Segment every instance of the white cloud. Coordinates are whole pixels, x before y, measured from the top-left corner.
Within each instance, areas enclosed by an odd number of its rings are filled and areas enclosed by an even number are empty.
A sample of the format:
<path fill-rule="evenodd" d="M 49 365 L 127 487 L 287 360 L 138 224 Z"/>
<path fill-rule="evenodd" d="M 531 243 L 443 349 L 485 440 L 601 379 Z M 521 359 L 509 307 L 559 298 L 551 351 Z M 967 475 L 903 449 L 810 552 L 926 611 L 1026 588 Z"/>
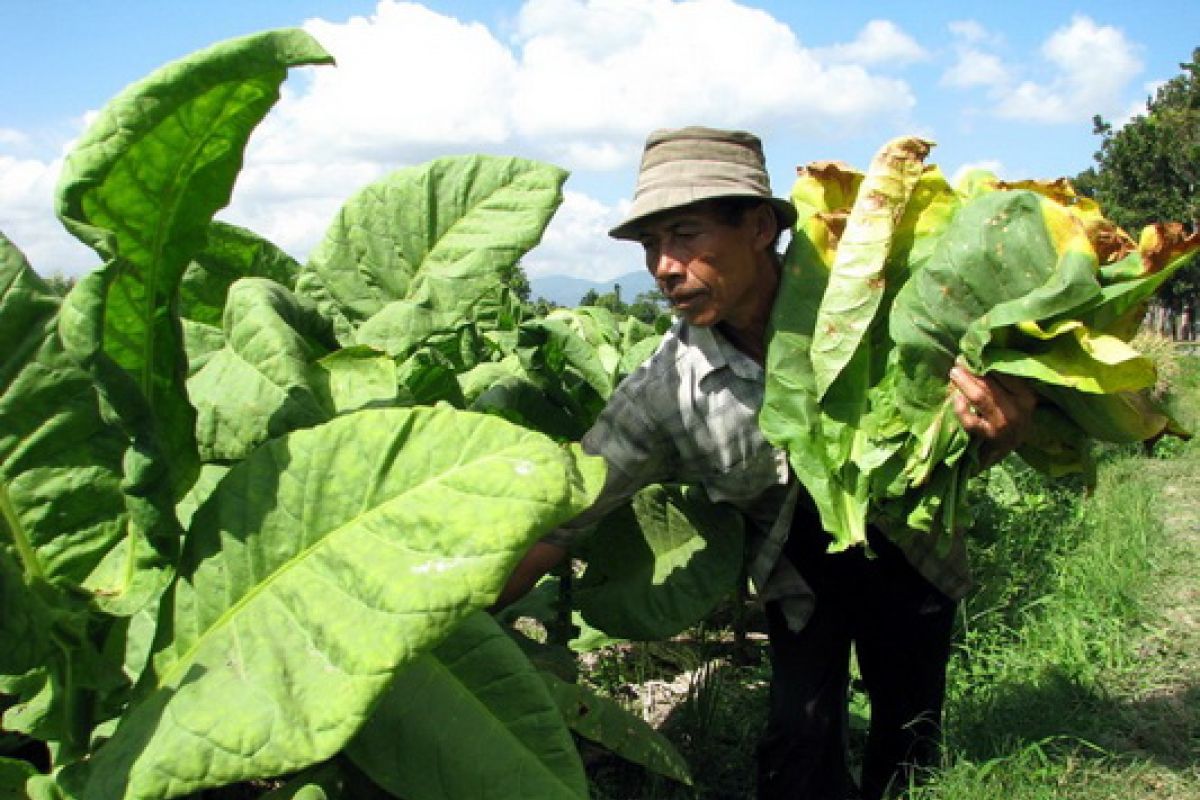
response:
<path fill-rule="evenodd" d="M 836 62 L 872 65 L 885 65 L 898 66 L 929 59 L 929 53 L 893 22 L 886 20 L 870 20 L 852 42 L 819 50 L 822 56 Z"/>
<path fill-rule="evenodd" d="M 997 47 L 1003 45 L 1003 37 L 989 30 L 978 21 L 969 19 L 949 22 L 947 28 L 951 35 L 959 45 Z"/>
<path fill-rule="evenodd" d="M 618 171 L 629 172 L 638 160 L 644 135 L 654 128 L 698 123 L 770 131 L 831 134 L 866 126 L 874 118 L 901 118 L 915 103 L 908 85 L 852 64 L 826 64 L 800 45 L 791 29 L 765 12 L 727 0 L 526 0 L 505 43 L 479 23 L 466 23 L 413 3 L 381 0 L 372 15 L 337 23 L 315 18 L 304 25 L 334 56 L 338 66 L 308 69 L 286 82 L 280 102 L 254 136 L 231 208 L 220 216 L 255 229 L 299 258 L 319 239 L 338 204 L 359 187 L 393 169 L 454 152 L 493 152 L 545 159 L 595 178 Z M 587 197 L 574 188 L 526 268 L 592 276 L 627 272 L 627 248 L 608 249 L 606 231 L 616 221 L 613 209 Z M 893 27 L 870 25 L 858 39 L 888 43 L 893 54 L 905 51 L 903 34 Z"/>
<path fill-rule="evenodd" d="M 940 79 L 943 85 L 964 89 L 983 88 L 988 91 L 990 113 L 1003 118 L 1048 124 L 1085 122 L 1096 114 L 1111 116 L 1122 113 L 1126 105 L 1122 98 L 1130 82 L 1143 69 L 1135 46 L 1119 28 L 1098 24 L 1086 15 L 1075 15 L 1069 24 L 1053 32 L 1040 48 L 1042 77 L 1022 77 L 1038 71 L 1039 65 L 1027 62 L 1019 66 L 1006 63 L 993 51 L 1003 42 L 974 21 L 953 22 L 949 27 L 955 40 L 956 62 Z"/>
<path fill-rule="evenodd" d="M 998 57 L 989 53 L 967 47 L 959 50 L 955 64 L 943 74 L 940 81 L 942 85 L 958 88 L 989 87 L 1003 87 L 1009 83 L 1010 77 L 1008 69 Z"/>
<path fill-rule="evenodd" d="M 981 24 L 973 20 L 952 21 L 947 26 L 953 40 L 953 49 L 956 55 L 955 63 L 943 73 L 940 79 L 940 85 L 961 89 L 980 87 L 1003 88 L 1011 83 L 1010 70 L 999 57 L 988 50 L 1002 45 L 1002 38 L 991 33 Z"/>
<path fill-rule="evenodd" d="M 596 276 L 621 257 L 603 254 L 613 208 L 585 203 L 584 190 L 597 197 L 596 183 L 614 186 L 613 173 L 620 172 L 622 191 L 629 186 L 645 134 L 658 127 L 694 124 L 749 128 L 765 136 L 819 136 L 841 142 L 848 132 L 864 132 L 905 119 L 916 103 L 908 83 L 879 74 L 865 65 L 916 58 L 921 48 L 891 23 L 871 23 L 849 47 L 861 63 L 836 63 L 800 43 L 792 29 L 767 13 L 730 0 L 527 0 L 503 39 L 488 27 L 434 11 L 417 3 L 380 0 L 371 14 L 338 22 L 313 18 L 303 25 L 334 55 L 338 65 L 296 69 L 284 85 L 280 100 L 254 134 L 231 206 L 219 217 L 253 228 L 301 259 L 321 236 L 338 205 L 361 186 L 399 167 L 454 153 L 489 152 L 550 160 L 575 172 L 572 194 L 542 247 L 561 253 L 560 266 Z M 39 232 L 24 235 L 33 252 L 54 237 L 45 231 L 57 225 L 47 209 L 52 179 L 37 191 Z M 0 228 L 15 230 L 14 192 L 10 187 L 0 205 Z M 2 131 L 0 142 L 20 142 L 20 132 Z M 51 260 L 65 263 L 68 250 L 61 250 Z"/>
<path fill-rule="evenodd" d="M 1142 69 L 1135 47 L 1118 28 L 1098 25 L 1087 16 L 1075 16 L 1069 25 L 1056 31 L 1042 46 L 1042 55 L 1057 72 L 1047 83 L 1024 81 L 1002 97 L 996 113 L 1003 117 L 1044 122 L 1066 122 L 1088 120 L 1095 114 L 1110 115 L 1123 109 L 1122 95 L 1129 83 Z"/>
<path fill-rule="evenodd" d="M 798 131 L 843 130 L 849 125 L 908 112 L 915 100 L 906 84 L 851 65 L 826 65 L 800 45 L 791 29 L 765 12 L 727 0 L 645 0 L 528 0 L 519 13 L 512 42 L 506 45 L 479 23 L 464 23 L 416 4 L 381 0 L 373 15 L 338 23 L 312 19 L 305 26 L 337 59 L 338 67 L 312 69 L 310 78 L 286 94 L 259 136 L 272 142 L 261 151 L 325 159 L 364 158 L 393 163 L 415 161 L 456 149 L 519 150 L 528 155 L 563 158 L 568 168 L 603 170 L 634 164 L 642 137 L 655 127 L 694 123 L 750 127 L 768 123 Z M 913 52 L 914 44 L 889 23 L 866 30 L 892 55 Z"/>
<path fill-rule="evenodd" d="M 634 163 L 642 137 L 653 128 L 702 122 L 716 126 L 760 127 L 768 121 L 808 132 L 907 110 L 914 104 L 907 84 L 871 74 L 859 67 L 824 65 L 813 52 L 802 48 L 791 29 L 764 12 L 726 0 L 628 2 L 624 0 L 529 0 L 523 8 L 516 38 L 520 66 L 512 106 L 513 124 L 524 138 L 552 142 L 558 152 L 585 155 L 587 167 L 597 162 L 588 155 L 602 153 L 601 164 L 618 167 L 614 152 L 626 153 L 625 163 Z"/>
<path fill-rule="evenodd" d="M 567 189 L 561 206 L 545 232 L 542 242 L 525 259 L 523 266 L 528 276 L 566 275 L 597 281 L 610 279 L 642 268 L 641 250 L 635 245 L 610 239 L 606 232 L 621 220 L 627 211 L 628 203 L 623 201 L 615 205 L 608 205 L 581 192 Z"/>
<path fill-rule="evenodd" d="M 29 140 L 28 135 L 18 130 L 4 128 L 0 128 L 0 145 L 11 146 L 17 146 L 26 144 Z"/>
<path fill-rule="evenodd" d="M 93 251 L 68 234 L 53 212 L 53 193 L 62 165 L 61 159 L 46 162 L 33 159 L 21 159 L 0 155 L 0 229 L 24 254 L 32 267 L 41 275 L 60 273 L 70 275 L 81 274 L 97 265 L 99 260 Z"/>
<path fill-rule="evenodd" d="M 504 100 L 512 94 L 516 65 L 510 51 L 479 23 L 463 23 L 413 3 L 380 2 L 372 18 L 355 17 L 342 24 L 313 19 L 304 25 L 337 60 L 337 67 L 314 69 L 304 92 L 291 95 L 279 104 L 277 124 L 323 153 L 379 156 L 408 147 L 452 147 L 501 142 L 510 136 L 510 123 Z"/>

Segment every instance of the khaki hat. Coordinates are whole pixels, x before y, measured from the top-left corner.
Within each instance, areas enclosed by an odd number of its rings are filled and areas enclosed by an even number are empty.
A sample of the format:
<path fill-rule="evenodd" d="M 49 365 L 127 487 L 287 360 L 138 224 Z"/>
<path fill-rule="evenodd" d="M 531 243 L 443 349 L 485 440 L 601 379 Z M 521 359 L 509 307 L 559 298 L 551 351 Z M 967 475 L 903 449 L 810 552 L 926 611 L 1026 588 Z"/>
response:
<path fill-rule="evenodd" d="M 773 207 L 782 229 L 790 228 L 796 222 L 797 212 L 790 202 L 772 195 L 760 139 L 751 133 L 694 126 L 677 129 L 662 129 L 653 132 L 647 139 L 640 167 L 632 205 L 627 219 L 609 231 L 609 235 L 618 239 L 637 239 L 639 225 L 649 216 L 704 200 L 721 197 L 758 197 L 768 202 Z"/>

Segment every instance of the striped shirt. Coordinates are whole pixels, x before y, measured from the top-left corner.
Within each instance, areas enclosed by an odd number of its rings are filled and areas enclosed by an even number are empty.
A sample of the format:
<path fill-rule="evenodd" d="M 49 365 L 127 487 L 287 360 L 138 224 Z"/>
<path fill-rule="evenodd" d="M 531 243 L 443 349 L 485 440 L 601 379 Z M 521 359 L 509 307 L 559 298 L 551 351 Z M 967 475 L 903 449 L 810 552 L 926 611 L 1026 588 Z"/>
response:
<path fill-rule="evenodd" d="M 820 525 L 810 498 L 791 473 L 785 452 L 767 443 L 756 421 L 763 397 L 765 376 L 761 365 L 737 349 L 715 328 L 693 326 L 680 319 L 666 335 L 655 355 L 621 383 L 581 443 L 586 452 L 604 457 L 609 470 L 601 495 L 590 508 L 544 540 L 566 546 L 643 487 L 655 483 L 695 483 L 703 487 L 712 501 L 730 503 L 746 516 L 749 550 L 748 571 L 763 601 L 779 601 L 791 628 L 798 629 L 806 623 L 814 604 L 811 590 L 782 552 L 795 520 L 797 531 Z M 958 600 L 970 587 L 963 536 L 957 536 L 948 548 L 939 548 L 934 536 L 892 536 L 914 567 L 941 592 Z"/>

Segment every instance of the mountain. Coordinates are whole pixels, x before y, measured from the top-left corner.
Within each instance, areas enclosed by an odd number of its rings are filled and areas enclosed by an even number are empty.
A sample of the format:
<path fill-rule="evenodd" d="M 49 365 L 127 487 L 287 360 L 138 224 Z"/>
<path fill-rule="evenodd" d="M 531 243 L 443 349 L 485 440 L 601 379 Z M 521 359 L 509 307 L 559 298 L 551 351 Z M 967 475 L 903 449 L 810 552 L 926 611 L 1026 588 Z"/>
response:
<path fill-rule="evenodd" d="M 531 290 L 530 296 L 531 300 L 543 298 L 564 307 L 574 307 L 588 290 L 594 290 L 599 294 L 614 292 L 614 286 L 619 284 L 622 302 L 632 302 L 639 294 L 656 289 L 655 281 L 648 271 L 639 270 L 605 281 L 599 282 L 563 275 L 553 275 L 529 279 Z"/>

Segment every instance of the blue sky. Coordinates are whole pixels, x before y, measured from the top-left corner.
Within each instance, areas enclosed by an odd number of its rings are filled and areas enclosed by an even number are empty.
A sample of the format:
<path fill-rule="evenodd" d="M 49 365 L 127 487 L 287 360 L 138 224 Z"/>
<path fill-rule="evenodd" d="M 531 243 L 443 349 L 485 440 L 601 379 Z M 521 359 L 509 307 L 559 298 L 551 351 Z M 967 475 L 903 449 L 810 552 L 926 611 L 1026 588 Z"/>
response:
<path fill-rule="evenodd" d="M 896 134 L 920 134 L 938 143 L 931 158 L 949 175 L 968 165 L 987 165 L 1008 179 L 1072 176 L 1092 163 L 1094 113 L 1119 122 L 1141 109 L 1155 85 L 1175 75 L 1200 41 L 1200 2 L 1053 2 L 770 2 L 722 0 L 549 0 L 400 3 L 389 0 L 191 0 L 1 0 L 0 49 L 8 66 L 0 75 L 0 227 L 42 272 L 80 273 L 96 263 L 91 253 L 69 237 L 52 215 L 52 195 L 62 157 L 96 111 L 123 87 L 165 63 L 225 38 L 270 28 L 303 26 L 337 57 L 340 66 L 293 71 L 283 98 L 253 138 L 233 202 L 219 217 L 253 228 L 303 260 L 338 207 L 356 188 L 399 167 L 453 152 L 494 152 L 549 160 L 571 170 L 564 205 L 525 267 L 533 275 L 562 273 L 603 279 L 639 268 L 637 249 L 606 241 L 604 231 L 622 215 L 644 135 L 656 127 L 696 124 L 747 128 L 763 136 L 776 193 L 786 196 L 796 166 L 817 160 L 840 160 L 864 167 L 877 147 Z"/>

